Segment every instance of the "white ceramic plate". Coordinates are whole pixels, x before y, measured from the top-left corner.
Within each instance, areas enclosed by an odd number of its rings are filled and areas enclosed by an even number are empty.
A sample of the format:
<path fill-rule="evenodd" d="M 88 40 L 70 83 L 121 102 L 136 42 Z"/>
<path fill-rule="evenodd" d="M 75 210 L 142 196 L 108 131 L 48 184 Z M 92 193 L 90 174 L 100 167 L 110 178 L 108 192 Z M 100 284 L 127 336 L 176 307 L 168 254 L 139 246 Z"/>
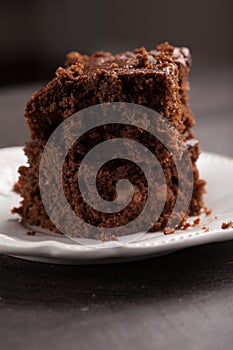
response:
<path fill-rule="evenodd" d="M 198 162 L 198 166 L 202 177 L 207 180 L 207 186 L 206 205 L 213 210 L 211 215 L 208 216 L 202 215 L 200 225 L 191 228 L 185 231 L 179 231 L 174 234 L 165 236 L 162 232 L 152 234 L 148 234 L 139 240 L 123 246 L 115 246 L 113 242 L 107 242 L 97 246 L 87 246 L 78 244 L 61 235 L 49 234 L 45 235 L 39 233 L 34 236 L 29 236 L 25 233 L 29 230 L 21 225 L 17 217 L 11 214 L 11 208 L 18 205 L 20 198 L 17 194 L 12 191 L 13 185 L 17 179 L 17 172 L 18 166 L 25 163 L 26 159 L 23 153 L 22 147 L 0 149 L 0 254 L 5 254 L 19 257 L 31 260 L 51 263 L 70 264 L 90 264 L 118 262 L 141 259 L 148 257 L 163 255 L 177 250 L 207 243 L 229 240 L 233 239 L 233 229 L 221 230 L 222 221 L 227 222 L 233 219 L 233 188 L 232 184 L 233 174 L 233 159 L 219 155 L 203 152 Z M 207 225 L 209 232 L 205 232 L 200 228 Z"/>

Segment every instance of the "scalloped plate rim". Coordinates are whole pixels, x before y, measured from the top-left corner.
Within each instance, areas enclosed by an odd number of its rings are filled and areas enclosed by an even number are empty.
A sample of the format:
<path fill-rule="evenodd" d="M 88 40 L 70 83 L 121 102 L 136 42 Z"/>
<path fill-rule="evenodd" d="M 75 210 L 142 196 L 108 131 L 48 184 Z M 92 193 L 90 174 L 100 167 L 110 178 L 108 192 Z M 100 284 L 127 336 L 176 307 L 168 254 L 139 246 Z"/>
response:
<path fill-rule="evenodd" d="M 103 248 L 87 247 L 76 244 L 65 237 L 56 235 L 46 236 L 43 235 L 42 241 L 33 241 L 33 237 L 24 236 L 24 239 L 17 237 L 4 234 L 0 234 L 0 254 L 4 254 L 19 257 L 24 259 L 49 263 L 66 264 L 90 264 L 105 263 L 120 262 L 144 259 L 171 253 L 178 250 L 203 244 L 219 242 L 233 239 L 233 229 L 223 230 L 219 228 L 214 229 L 209 232 L 204 232 L 199 229 L 191 231 L 184 231 L 181 233 L 174 234 L 157 238 L 151 238 L 143 240 L 143 243 L 139 241 L 119 247 Z M 209 152 L 202 152 L 201 157 L 206 163 L 211 162 L 213 166 L 220 163 L 230 167 L 233 175 L 233 159 L 227 156 Z M 22 147 L 11 147 L 0 149 L 0 165 L 5 155 L 8 161 L 10 155 L 15 155 L 15 158 L 19 158 L 19 161 L 14 163 L 15 169 L 25 158 L 22 153 Z M 56 240 L 52 239 L 56 236 Z M 0 193 L 0 198 L 3 196 Z"/>

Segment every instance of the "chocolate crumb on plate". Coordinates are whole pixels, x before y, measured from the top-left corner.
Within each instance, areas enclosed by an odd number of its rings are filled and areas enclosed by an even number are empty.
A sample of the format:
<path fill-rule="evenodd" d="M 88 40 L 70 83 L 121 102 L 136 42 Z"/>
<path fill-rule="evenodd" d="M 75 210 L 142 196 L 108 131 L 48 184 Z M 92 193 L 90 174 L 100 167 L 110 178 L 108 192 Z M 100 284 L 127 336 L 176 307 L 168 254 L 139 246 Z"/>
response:
<path fill-rule="evenodd" d="M 204 205 L 204 209 L 203 207 L 205 215 L 207 216 L 211 215 L 212 211 L 212 209 L 210 209 L 205 206 Z"/>
<path fill-rule="evenodd" d="M 167 235 L 172 234 L 176 232 L 177 231 L 173 228 L 166 227 L 166 229 L 165 227 L 163 231 L 165 235 Z"/>
<path fill-rule="evenodd" d="M 233 221 L 228 221 L 230 222 L 225 223 L 227 222 L 223 222 L 221 228 L 225 230 L 225 229 L 232 228 L 233 228 Z"/>
<path fill-rule="evenodd" d="M 31 236 L 35 236 L 36 235 L 36 231 L 32 230 L 30 230 L 26 232 L 26 235 Z"/>
<path fill-rule="evenodd" d="M 209 232 L 210 228 L 209 230 L 209 227 L 204 226 L 200 228 L 205 232 Z"/>

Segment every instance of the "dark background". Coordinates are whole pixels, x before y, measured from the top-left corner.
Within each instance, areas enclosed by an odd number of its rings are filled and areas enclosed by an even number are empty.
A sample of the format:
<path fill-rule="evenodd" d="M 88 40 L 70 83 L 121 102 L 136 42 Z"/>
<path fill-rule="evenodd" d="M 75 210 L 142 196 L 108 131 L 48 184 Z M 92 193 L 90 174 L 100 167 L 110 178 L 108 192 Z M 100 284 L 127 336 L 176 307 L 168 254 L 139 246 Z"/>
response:
<path fill-rule="evenodd" d="M 168 41 L 175 46 L 188 46 L 192 49 L 195 70 L 198 65 L 222 65 L 231 63 L 233 58 L 233 23 L 232 18 L 233 6 L 231 0 L 215 0 L 209 1 L 197 0 L 193 1 L 185 0 L 169 1 L 143 0 L 120 0 L 116 1 L 106 0 L 90 1 L 68 0 L 64 1 L 58 0 L 26 0 L 16 1 L 1 1 L 0 14 L 0 60 L 1 74 L 0 85 L 7 85 L 29 81 L 48 80 L 52 75 L 56 67 L 63 64 L 67 52 L 74 50 L 89 54 L 97 50 L 121 51 L 143 46 L 150 48 L 163 41 Z"/>
<path fill-rule="evenodd" d="M 229 0 L 195 1 L 179 0 L 175 1 L 135 0 L 120 0 L 116 1 L 104 0 L 93 1 L 57 0 L 26 0 L 16 1 L 10 0 L 1 3 L 0 10 L 0 147 L 18 145 L 23 145 L 28 136 L 28 130 L 23 119 L 24 107 L 33 92 L 41 88 L 44 83 L 52 78 L 56 69 L 64 63 L 66 53 L 72 50 L 77 50 L 83 53 L 90 54 L 97 50 L 122 51 L 139 47 L 154 48 L 157 44 L 166 40 L 176 46 L 187 46 L 192 50 L 193 62 L 190 78 L 191 86 L 190 97 L 190 103 L 196 118 L 197 123 L 195 134 L 201 143 L 202 149 L 233 156 L 233 144 L 232 140 L 233 122 L 233 22 L 232 18 L 233 8 L 233 2 Z"/>

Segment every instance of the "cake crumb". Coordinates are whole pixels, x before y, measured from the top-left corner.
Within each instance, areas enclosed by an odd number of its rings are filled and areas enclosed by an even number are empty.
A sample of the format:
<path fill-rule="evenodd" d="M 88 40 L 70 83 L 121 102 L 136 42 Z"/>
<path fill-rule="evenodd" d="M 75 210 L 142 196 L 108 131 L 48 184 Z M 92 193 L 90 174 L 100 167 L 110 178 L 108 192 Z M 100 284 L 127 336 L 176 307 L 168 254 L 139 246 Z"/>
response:
<path fill-rule="evenodd" d="M 200 228 L 205 232 L 209 232 L 210 228 L 209 230 L 209 227 L 204 226 Z"/>
<path fill-rule="evenodd" d="M 225 230 L 225 229 L 232 228 L 233 228 L 233 221 L 229 221 L 228 223 L 224 222 L 222 224 L 221 228 Z"/>
<path fill-rule="evenodd" d="M 143 47 L 139 49 L 137 49 L 135 50 L 136 56 L 138 63 L 138 67 L 147 67 L 149 63 L 148 54 L 148 53 L 144 47 Z"/>
<path fill-rule="evenodd" d="M 184 222 L 180 229 L 183 230 L 187 230 L 190 226 L 191 228 L 191 224 L 189 222 L 185 222 L 185 224 Z"/>
<path fill-rule="evenodd" d="M 187 229 L 191 226 L 189 222 L 187 222 L 187 221 L 189 217 L 188 215 L 185 215 L 181 223 L 179 224 L 178 228 L 182 230 L 186 230 Z"/>
<path fill-rule="evenodd" d="M 189 222 L 185 222 L 181 227 L 181 230 L 185 230 L 191 227 L 191 224 Z"/>
<path fill-rule="evenodd" d="M 192 226 L 194 227 L 199 225 L 201 220 L 200 217 L 198 217 L 193 221 L 193 225 Z"/>
<path fill-rule="evenodd" d="M 191 227 L 194 227 L 199 225 L 201 220 L 200 217 L 198 217 L 191 223 L 184 220 L 180 228 L 182 230 L 186 230 Z"/>
<path fill-rule="evenodd" d="M 215 216 L 214 219 L 217 220 L 218 218 L 219 217 Z"/>
<path fill-rule="evenodd" d="M 166 229 L 165 227 L 163 231 L 165 235 L 171 234 L 175 233 L 175 229 L 173 228 L 166 227 Z"/>
<path fill-rule="evenodd" d="M 31 236 L 35 236 L 36 235 L 36 231 L 32 230 L 30 230 L 26 232 L 26 235 Z"/>
<path fill-rule="evenodd" d="M 204 209 L 204 212 L 206 216 L 208 216 L 212 213 L 212 209 L 210 209 L 206 207 L 202 208 Z"/>

